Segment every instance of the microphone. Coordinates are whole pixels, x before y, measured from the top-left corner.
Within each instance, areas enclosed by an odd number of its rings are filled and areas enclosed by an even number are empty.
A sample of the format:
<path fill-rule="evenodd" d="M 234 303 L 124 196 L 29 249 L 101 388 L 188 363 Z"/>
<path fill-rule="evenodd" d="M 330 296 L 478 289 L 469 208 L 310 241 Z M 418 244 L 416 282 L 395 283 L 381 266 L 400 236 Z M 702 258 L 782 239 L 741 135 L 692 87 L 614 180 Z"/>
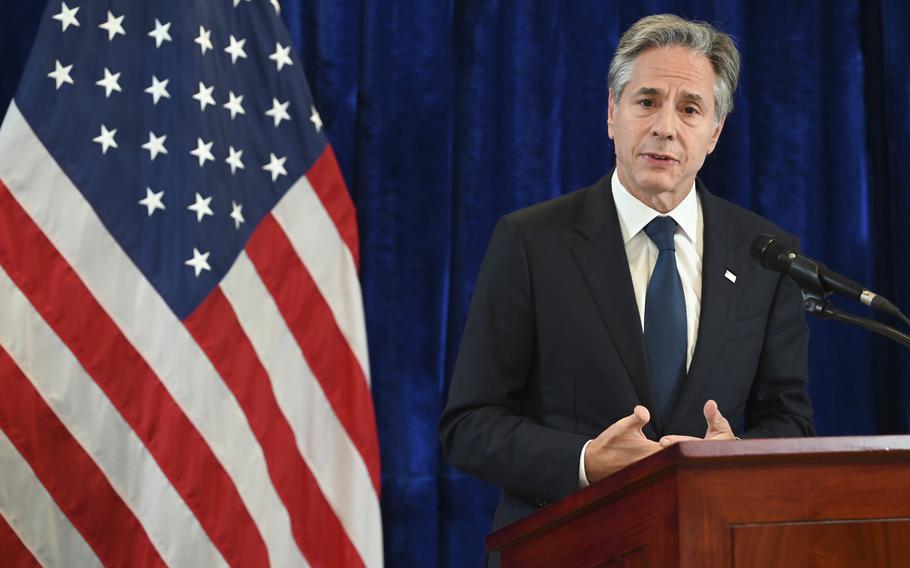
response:
<path fill-rule="evenodd" d="M 871 291 L 854 281 L 831 270 L 823 264 L 802 255 L 790 247 L 789 243 L 780 238 L 769 235 L 759 235 L 754 239 L 750 248 L 750 255 L 760 262 L 764 268 L 787 274 L 803 289 L 823 295 L 827 295 L 833 292 L 860 302 L 876 310 L 906 322 L 907 318 L 901 312 L 897 306 L 882 296 Z"/>

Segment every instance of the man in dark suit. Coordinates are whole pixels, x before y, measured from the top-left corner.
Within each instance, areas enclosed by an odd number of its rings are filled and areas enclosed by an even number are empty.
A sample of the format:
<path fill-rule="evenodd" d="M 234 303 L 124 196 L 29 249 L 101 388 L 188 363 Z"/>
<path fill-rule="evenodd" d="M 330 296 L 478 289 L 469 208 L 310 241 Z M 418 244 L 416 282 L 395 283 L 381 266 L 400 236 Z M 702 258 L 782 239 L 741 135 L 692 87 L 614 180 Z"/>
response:
<path fill-rule="evenodd" d="M 813 435 L 812 412 L 806 390 L 808 333 L 798 289 L 790 279 L 764 269 L 748 255 L 751 241 L 758 234 L 786 234 L 769 221 L 710 194 L 695 177 L 720 136 L 739 74 L 739 56 L 730 38 L 709 25 L 665 15 L 641 19 L 623 35 L 610 69 L 609 132 L 616 149 L 616 170 L 595 185 L 503 217 L 494 231 L 476 286 L 439 431 L 446 458 L 460 469 L 502 486 L 504 492 L 493 523 L 496 529 L 680 440 Z"/>

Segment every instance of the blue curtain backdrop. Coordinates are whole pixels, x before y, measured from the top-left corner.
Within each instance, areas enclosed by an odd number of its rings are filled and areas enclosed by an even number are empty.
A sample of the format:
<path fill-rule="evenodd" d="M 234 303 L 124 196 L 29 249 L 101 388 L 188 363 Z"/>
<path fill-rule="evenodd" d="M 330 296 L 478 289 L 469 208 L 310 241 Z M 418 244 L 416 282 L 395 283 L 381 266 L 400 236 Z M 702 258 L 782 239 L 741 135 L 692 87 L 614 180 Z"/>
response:
<path fill-rule="evenodd" d="M 358 211 L 362 243 L 362 271 L 383 472 L 382 494 L 386 555 L 389 566 L 478 566 L 497 490 L 460 474 L 441 462 L 436 427 L 477 271 L 494 223 L 501 214 L 593 183 L 612 168 L 612 147 L 606 135 L 604 78 L 620 32 L 641 16 L 666 11 L 712 22 L 733 35 L 743 55 L 743 78 L 716 153 L 708 159 L 702 177 L 712 191 L 767 216 L 801 237 L 806 252 L 910 309 L 910 9 L 902 0 L 838 1 L 601 1 L 283 0 L 283 10 Z M 837 323 L 812 321 L 811 391 L 821 435 L 907 433 L 910 422 L 910 358 L 893 345 Z M 0 0 L 0 104 L 4 109 L 12 97 L 42 12 L 41 2 Z"/>

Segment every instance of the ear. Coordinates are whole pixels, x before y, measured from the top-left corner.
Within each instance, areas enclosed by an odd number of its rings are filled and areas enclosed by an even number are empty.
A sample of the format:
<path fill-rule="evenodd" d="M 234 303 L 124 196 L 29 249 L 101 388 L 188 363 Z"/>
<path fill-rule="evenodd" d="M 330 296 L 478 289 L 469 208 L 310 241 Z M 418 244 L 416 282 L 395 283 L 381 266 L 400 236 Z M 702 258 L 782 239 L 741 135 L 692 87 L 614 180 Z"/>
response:
<path fill-rule="evenodd" d="M 611 140 L 615 139 L 614 138 L 613 129 L 614 122 L 615 102 L 614 95 L 612 90 L 609 91 L 608 106 L 608 117 L 607 115 L 608 135 Z"/>
<path fill-rule="evenodd" d="M 716 127 L 715 127 L 710 139 L 707 154 L 711 154 L 714 150 L 722 130 L 725 123 L 726 115 L 719 121 Z"/>

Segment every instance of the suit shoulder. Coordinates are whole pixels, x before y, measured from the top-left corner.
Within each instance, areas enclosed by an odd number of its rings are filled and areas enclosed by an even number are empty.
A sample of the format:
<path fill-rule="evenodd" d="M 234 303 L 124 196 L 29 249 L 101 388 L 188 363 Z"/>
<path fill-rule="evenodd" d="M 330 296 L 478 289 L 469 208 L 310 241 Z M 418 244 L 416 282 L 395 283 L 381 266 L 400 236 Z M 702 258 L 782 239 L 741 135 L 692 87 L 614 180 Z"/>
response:
<path fill-rule="evenodd" d="M 748 209 L 724 199 L 711 195 L 710 199 L 714 201 L 717 213 L 725 217 L 735 225 L 744 235 L 753 236 L 760 234 L 769 234 L 792 240 L 796 237 L 789 231 L 782 228 L 770 220 Z"/>

